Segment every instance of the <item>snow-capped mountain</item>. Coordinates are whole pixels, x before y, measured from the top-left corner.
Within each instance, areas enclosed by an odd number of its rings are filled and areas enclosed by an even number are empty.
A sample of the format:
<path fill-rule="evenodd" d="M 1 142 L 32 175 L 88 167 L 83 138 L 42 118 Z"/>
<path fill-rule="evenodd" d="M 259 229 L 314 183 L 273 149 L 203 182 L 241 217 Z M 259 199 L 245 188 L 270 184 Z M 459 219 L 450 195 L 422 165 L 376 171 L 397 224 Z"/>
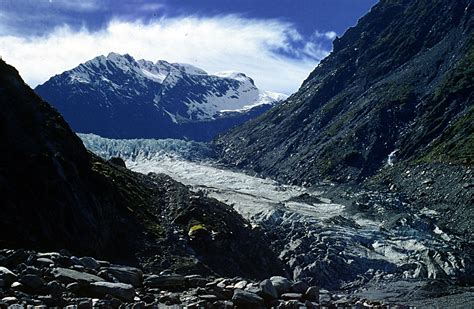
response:
<path fill-rule="evenodd" d="M 145 60 L 136 60 L 128 54 L 122 55 L 111 52 L 107 57 L 99 56 L 71 70 L 55 76 L 35 89 L 38 94 L 57 108 L 77 132 L 94 133 L 102 136 L 118 138 L 186 138 L 198 140 L 208 140 L 234 126 L 259 115 L 278 102 L 286 99 L 285 95 L 261 90 L 257 88 L 251 78 L 240 72 L 225 72 L 210 74 L 199 68 L 188 64 L 171 63 L 161 60 L 155 63 Z"/>

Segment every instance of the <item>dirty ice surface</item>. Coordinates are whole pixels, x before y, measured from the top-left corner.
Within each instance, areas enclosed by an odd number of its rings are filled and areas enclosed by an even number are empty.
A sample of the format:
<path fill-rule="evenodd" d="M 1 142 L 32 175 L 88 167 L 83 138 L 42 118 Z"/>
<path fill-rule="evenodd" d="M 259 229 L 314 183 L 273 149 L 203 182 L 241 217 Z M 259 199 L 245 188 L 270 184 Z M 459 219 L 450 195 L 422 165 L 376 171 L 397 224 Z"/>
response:
<path fill-rule="evenodd" d="M 169 140 L 174 146 L 163 150 L 163 141 L 158 147 L 159 151 L 149 146 L 155 144 L 151 140 L 147 145 L 146 150 L 142 150 L 143 142 L 138 146 L 134 140 L 114 140 L 112 146 L 109 141 L 81 135 L 86 147 L 104 157 L 121 156 L 126 162 L 128 168 L 139 173 L 164 173 L 196 190 L 204 190 L 209 196 L 231 205 L 254 225 L 264 230 L 287 266 L 293 279 L 302 279 L 329 289 L 355 289 L 378 281 L 411 280 L 424 280 L 436 278 L 455 278 L 470 273 L 471 257 L 463 252 L 463 246 L 455 238 L 449 236 L 437 227 L 431 231 L 403 221 L 395 228 L 388 230 L 383 228 L 383 222 L 374 221 L 346 211 L 346 206 L 335 203 L 324 197 L 324 193 L 297 186 L 287 186 L 272 180 L 255 177 L 220 166 L 210 157 L 195 155 L 190 158 L 182 155 L 186 150 L 186 143 L 180 140 L 177 147 Z M 414 223 L 419 216 L 430 216 L 429 212 L 421 210 L 419 214 L 412 214 Z M 197 151 L 194 143 L 192 150 Z"/>

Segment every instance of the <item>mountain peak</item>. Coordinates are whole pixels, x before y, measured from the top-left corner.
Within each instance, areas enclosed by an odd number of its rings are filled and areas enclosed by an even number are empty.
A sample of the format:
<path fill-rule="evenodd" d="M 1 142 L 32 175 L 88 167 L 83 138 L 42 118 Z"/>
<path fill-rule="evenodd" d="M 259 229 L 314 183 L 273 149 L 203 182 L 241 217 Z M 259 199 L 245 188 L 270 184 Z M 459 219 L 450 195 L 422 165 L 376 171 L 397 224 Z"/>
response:
<path fill-rule="evenodd" d="M 243 82 L 245 82 L 250 81 L 252 85 L 256 86 L 253 80 L 245 74 L 241 72 L 233 71 L 221 71 L 223 72 L 219 72 L 212 74 L 223 78 L 227 78 L 237 80 Z"/>
<path fill-rule="evenodd" d="M 258 89 L 251 78 L 240 72 L 225 72 L 214 76 L 193 65 L 181 63 L 171 63 L 160 59 L 154 63 L 144 59 L 137 60 L 127 54 L 110 53 L 106 56 L 99 56 L 73 69 L 52 78 L 44 84 L 37 87 L 36 91 L 46 98 L 60 110 L 77 131 L 87 133 L 95 133 L 103 136 L 126 138 L 130 137 L 175 138 L 195 136 L 202 140 L 197 130 L 186 129 L 186 133 L 176 133 L 183 129 L 183 123 L 208 122 L 204 133 L 208 139 L 230 126 L 258 115 L 280 101 L 283 96 Z M 213 128 L 211 122 L 229 116 L 234 115 L 232 119 L 221 120 L 221 124 Z M 126 129 L 131 123 L 136 123 L 130 128 Z M 173 126 L 182 126 L 172 130 Z"/>

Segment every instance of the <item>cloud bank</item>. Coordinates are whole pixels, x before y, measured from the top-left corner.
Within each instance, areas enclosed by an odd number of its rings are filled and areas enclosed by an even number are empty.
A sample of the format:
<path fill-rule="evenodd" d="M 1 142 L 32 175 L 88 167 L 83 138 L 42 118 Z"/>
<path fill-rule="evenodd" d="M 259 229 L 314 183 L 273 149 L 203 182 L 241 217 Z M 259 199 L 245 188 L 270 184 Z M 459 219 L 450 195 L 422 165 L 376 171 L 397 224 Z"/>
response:
<path fill-rule="evenodd" d="M 104 29 L 97 31 L 90 31 L 86 29 L 74 30 L 66 26 L 59 27 L 45 36 L 22 37 L 16 36 L 0 36 L 0 54 L 3 59 L 17 68 L 30 86 L 35 86 L 46 81 L 49 77 L 74 67 L 101 54 L 106 55 L 110 52 L 128 53 L 137 59 L 145 59 L 155 61 L 161 59 L 171 62 L 180 62 L 193 64 L 211 73 L 228 70 L 240 71 L 252 77 L 260 88 L 290 94 L 296 90 L 321 59 L 329 53 L 328 44 L 335 36 L 334 32 L 322 33 L 317 32 L 308 39 L 302 37 L 292 24 L 276 20 L 247 19 L 237 16 L 230 15 L 202 18 L 193 16 L 189 17 L 162 18 L 151 22 L 112 20 Z"/>

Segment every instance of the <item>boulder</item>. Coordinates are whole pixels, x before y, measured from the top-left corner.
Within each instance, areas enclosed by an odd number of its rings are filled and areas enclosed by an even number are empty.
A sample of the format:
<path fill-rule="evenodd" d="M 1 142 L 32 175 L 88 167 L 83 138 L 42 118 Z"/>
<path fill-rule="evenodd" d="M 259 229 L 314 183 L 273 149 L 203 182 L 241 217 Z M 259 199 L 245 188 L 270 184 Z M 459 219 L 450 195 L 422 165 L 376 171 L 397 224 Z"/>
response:
<path fill-rule="evenodd" d="M 185 285 L 185 277 L 177 274 L 170 274 L 168 275 L 153 275 L 145 279 L 144 283 L 146 287 L 152 288 L 156 288 L 165 289 L 169 288 L 173 289 L 178 288 L 183 288 Z"/>
<path fill-rule="evenodd" d="M 75 293 L 80 289 L 81 285 L 79 283 L 75 282 L 69 284 L 67 284 L 66 289 L 66 290 L 70 292 Z"/>
<path fill-rule="evenodd" d="M 186 286 L 189 288 L 205 287 L 208 282 L 207 279 L 204 278 L 198 275 L 190 275 L 185 277 L 186 281 Z"/>
<path fill-rule="evenodd" d="M 133 286 L 129 284 L 122 283 L 100 282 L 92 282 L 86 289 L 95 295 L 101 295 L 103 296 L 107 294 L 120 299 L 127 302 L 133 302 L 135 295 L 135 290 Z"/>
<path fill-rule="evenodd" d="M 273 285 L 271 280 L 267 279 L 266 279 L 259 283 L 261 296 L 266 299 L 274 299 L 278 298 L 278 293 L 274 286 Z"/>
<path fill-rule="evenodd" d="M 17 281 L 16 281 L 12 283 L 10 287 L 13 290 L 21 291 L 24 290 L 24 285 Z"/>
<path fill-rule="evenodd" d="M 106 274 L 114 278 L 120 282 L 130 284 L 136 287 L 141 286 L 143 279 L 143 274 L 141 270 L 133 267 L 123 266 L 114 265 L 106 270 Z"/>
<path fill-rule="evenodd" d="M 286 278 L 281 276 L 274 276 L 270 278 L 270 279 L 273 285 L 277 291 L 279 295 L 281 295 L 290 291 L 291 286 L 291 282 Z"/>
<path fill-rule="evenodd" d="M 312 286 L 308 288 L 305 293 L 305 298 L 310 301 L 313 302 L 319 302 L 319 287 L 315 286 Z"/>
<path fill-rule="evenodd" d="M 0 280 L 2 280 L 4 285 L 7 286 L 8 286 L 12 283 L 17 279 L 17 275 L 15 274 L 7 268 L 5 267 L 0 266 Z"/>
<path fill-rule="evenodd" d="M 232 298 L 233 303 L 236 305 L 257 305 L 255 306 L 263 305 L 264 301 L 261 297 L 254 293 L 246 291 L 240 289 L 236 289 Z"/>
<path fill-rule="evenodd" d="M 52 274 L 56 280 L 66 284 L 77 282 L 82 283 L 86 283 L 101 282 L 104 280 L 103 279 L 97 276 L 90 274 L 81 272 L 74 270 L 63 268 L 59 268 L 59 267 L 52 270 Z"/>
<path fill-rule="evenodd" d="M 66 291 L 65 290 L 65 288 L 57 281 L 50 281 L 47 285 L 47 289 L 48 293 L 56 297 L 57 297 L 61 296 L 62 292 Z"/>
<path fill-rule="evenodd" d="M 244 290 L 252 293 L 256 293 L 256 294 L 260 293 L 260 289 L 259 285 L 254 283 L 251 283 L 247 285 Z"/>
<path fill-rule="evenodd" d="M 11 296 L 12 297 L 5 297 L 2 299 L 2 303 L 3 302 L 10 305 L 11 304 L 17 303 L 18 301 L 19 300 L 15 297 Z"/>
<path fill-rule="evenodd" d="M 304 296 L 300 293 L 285 293 L 281 295 L 281 298 L 284 300 L 301 300 L 303 297 Z"/>
<path fill-rule="evenodd" d="M 199 298 L 207 302 L 214 302 L 219 300 L 219 297 L 213 294 L 206 294 L 202 295 L 199 295 Z"/>
<path fill-rule="evenodd" d="M 291 287 L 291 291 L 295 293 L 299 293 L 303 294 L 307 291 L 308 287 L 308 286 L 305 282 L 301 281 L 296 281 Z"/>
<path fill-rule="evenodd" d="M 19 282 L 27 288 L 33 290 L 37 290 L 45 286 L 45 282 L 42 278 L 37 275 L 32 274 L 29 274 L 22 276 L 19 281 Z"/>
<path fill-rule="evenodd" d="M 47 267 L 51 265 L 54 265 L 54 261 L 51 259 L 44 257 L 40 258 L 39 257 L 36 261 L 36 265 L 38 265 L 40 267 Z"/>
<path fill-rule="evenodd" d="M 90 257 L 83 257 L 79 258 L 80 263 L 85 267 L 91 269 L 96 270 L 100 268 L 100 264 L 94 258 Z"/>
<path fill-rule="evenodd" d="M 246 286 L 248 282 L 249 281 L 243 280 L 238 282 L 233 286 L 237 289 L 244 289 Z"/>

